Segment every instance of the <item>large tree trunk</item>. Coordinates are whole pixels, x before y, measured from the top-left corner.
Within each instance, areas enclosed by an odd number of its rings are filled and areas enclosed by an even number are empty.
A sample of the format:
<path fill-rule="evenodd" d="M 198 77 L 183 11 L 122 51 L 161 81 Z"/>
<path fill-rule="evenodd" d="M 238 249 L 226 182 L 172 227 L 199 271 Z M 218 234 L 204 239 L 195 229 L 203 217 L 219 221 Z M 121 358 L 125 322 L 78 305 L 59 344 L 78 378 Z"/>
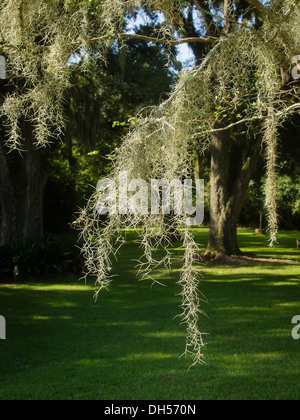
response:
<path fill-rule="evenodd" d="M 45 168 L 48 151 L 44 149 L 38 149 L 33 145 L 31 131 L 26 129 L 26 140 L 24 146 L 25 151 L 21 153 L 13 152 L 9 154 L 9 150 L 5 145 L 4 133 L 2 129 L 0 132 L 0 200 L 1 222 L 0 241 L 4 244 L 15 244 L 30 241 L 39 241 L 43 239 L 43 198 L 47 177 Z"/>
<path fill-rule="evenodd" d="M 28 137 L 25 144 L 26 148 L 26 152 L 24 152 L 24 160 L 26 183 L 24 212 L 23 233 L 23 240 L 39 241 L 43 239 L 43 206 L 44 192 L 47 180 L 47 174 L 45 170 L 45 166 L 48 153 L 47 149 L 37 149 L 32 143 L 31 139 Z"/>
<path fill-rule="evenodd" d="M 249 139 L 236 137 L 227 130 L 215 132 L 212 138 L 211 163 L 211 193 L 210 216 L 210 227 L 209 242 L 204 256 L 211 258 L 217 258 L 223 255 L 237 255 L 241 254 L 238 243 L 237 234 L 237 229 L 238 221 L 246 195 L 250 180 L 260 155 L 259 138 Z"/>
<path fill-rule="evenodd" d="M 17 197 L 16 185 L 17 179 L 16 173 L 13 173 L 9 160 L 10 157 L 7 154 L 7 150 L 4 144 L 4 134 L 2 130 L 0 132 L 0 194 L 1 226 L 0 237 L 1 243 L 8 244 L 18 243 L 21 239 L 21 227 L 20 218 L 18 214 Z"/>

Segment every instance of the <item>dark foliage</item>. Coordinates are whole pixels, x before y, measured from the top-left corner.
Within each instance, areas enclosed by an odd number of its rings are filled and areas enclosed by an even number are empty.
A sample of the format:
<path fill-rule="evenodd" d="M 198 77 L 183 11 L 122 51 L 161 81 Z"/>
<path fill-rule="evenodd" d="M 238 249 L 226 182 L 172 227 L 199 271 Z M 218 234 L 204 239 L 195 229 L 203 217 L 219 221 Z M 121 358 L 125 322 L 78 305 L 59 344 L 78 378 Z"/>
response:
<path fill-rule="evenodd" d="M 73 273 L 82 272 L 82 259 L 78 245 L 76 236 L 66 235 L 48 235 L 44 241 L 39 243 L 26 243 L 14 246 L 0 246 L 0 281 L 27 279 L 33 279 L 37 276 L 41 276 L 49 274 L 62 272 L 67 273 Z"/>

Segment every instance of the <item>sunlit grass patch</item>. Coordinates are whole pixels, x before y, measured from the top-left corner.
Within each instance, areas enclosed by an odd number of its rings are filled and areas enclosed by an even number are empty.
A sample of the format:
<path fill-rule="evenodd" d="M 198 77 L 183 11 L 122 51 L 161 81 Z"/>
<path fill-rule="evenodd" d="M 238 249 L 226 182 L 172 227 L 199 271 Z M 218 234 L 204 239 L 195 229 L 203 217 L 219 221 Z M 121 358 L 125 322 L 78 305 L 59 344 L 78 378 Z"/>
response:
<path fill-rule="evenodd" d="M 234 266 L 215 266 L 208 264 L 198 266 L 203 275 L 200 286 L 208 301 L 203 308 L 208 317 L 200 317 L 200 330 L 206 333 L 205 365 L 187 371 L 191 361 L 180 357 L 184 350 L 185 340 L 185 328 L 175 316 L 179 314 L 180 290 L 177 284 L 178 271 L 170 273 L 162 269 L 155 274 L 167 287 L 151 286 L 151 282 L 138 282 L 132 261 L 140 251 L 137 245 L 130 242 L 122 250 L 114 269 L 115 277 L 109 291 L 103 291 L 95 303 L 93 296 L 95 290 L 93 279 L 89 279 L 87 285 L 76 278 L 59 278 L 46 282 L 0 286 L 0 313 L 7 318 L 7 341 L 0 340 L 0 399 L 163 399 L 300 399 L 300 393 L 300 342 L 292 339 L 292 317 L 300 313 L 299 297 L 300 279 L 299 265 L 273 264 Z M 275 254 L 290 256 L 289 252 L 295 252 L 292 236 Z M 205 241 L 207 230 L 194 230 Z M 249 242 L 247 250 L 257 253 L 257 248 Z M 246 242 L 245 233 L 241 231 L 241 240 Z M 255 237 L 255 242 L 263 240 Z"/>

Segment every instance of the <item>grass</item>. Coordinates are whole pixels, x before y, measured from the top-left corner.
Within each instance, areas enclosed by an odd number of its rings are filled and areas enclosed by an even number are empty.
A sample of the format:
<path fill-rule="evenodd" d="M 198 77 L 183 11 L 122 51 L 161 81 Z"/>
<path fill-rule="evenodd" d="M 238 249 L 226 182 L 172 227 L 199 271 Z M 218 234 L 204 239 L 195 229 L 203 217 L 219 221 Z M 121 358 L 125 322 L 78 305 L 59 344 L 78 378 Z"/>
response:
<path fill-rule="evenodd" d="M 7 340 L 0 340 L 0 399 L 35 399 L 52 400 L 56 399 L 129 400 L 280 399 L 300 400 L 300 342 L 292 339 L 292 318 L 299 313 L 300 265 L 273 264 L 234 266 L 218 266 L 206 265 L 200 268 L 204 276 L 200 287 L 210 303 L 202 307 L 210 318 L 200 317 L 200 330 L 207 332 L 206 364 L 187 371 L 191 360 L 178 359 L 185 347 L 185 329 L 175 317 L 179 312 L 180 296 L 177 284 L 178 272 L 156 272 L 157 277 L 168 287 L 153 286 L 146 282 L 136 282 L 133 260 L 140 251 L 130 235 L 131 242 L 124 248 L 115 269 L 116 278 L 109 292 L 102 292 L 97 303 L 93 301 L 93 284 L 85 284 L 72 277 L 62 277 L 38 283 L 0 285 L 0 313 L 7 319 Z M 265 237 L 254 236 L 253 231 L 242 230 L 239 234 L 240 244 L 244 250 L 266 256 L 299 260 L 299 251 L 294 248 L 299 232 L 281 232 L 279 246 L 272 250 L 265 246 Z M 194 230 L 198 240 L 204 244 L 207 239 L 207 229 Z"/>

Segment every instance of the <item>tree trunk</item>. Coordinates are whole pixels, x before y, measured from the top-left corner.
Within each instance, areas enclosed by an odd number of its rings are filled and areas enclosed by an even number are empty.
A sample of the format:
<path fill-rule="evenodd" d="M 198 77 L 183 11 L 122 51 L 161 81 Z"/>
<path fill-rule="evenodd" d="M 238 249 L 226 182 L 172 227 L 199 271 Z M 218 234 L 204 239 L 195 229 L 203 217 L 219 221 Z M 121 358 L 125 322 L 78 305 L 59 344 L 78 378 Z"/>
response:
<path fill-rule="evenodd" d="M 21 228 L 20 219 L 18 213 L 17 196 L 14 179 L 9 162 L 9 157 L 7 154 L 7 150 L 4 144 L 4 134 L 2 130 L 0 132 L 0 199 L 1 221 L 1 234 L 0 239 L 2 244 L 13 244 L 19 242 L 21 239 Z"/>
<path fill-rule="evenodd" d="M 25 150 L 22 154 L 15 152 L 8 154 L 9 151 L 5 145 L 4 140 L 4 133 L 2 129 L 0 132 L 0 196 L 1 226 L 0 239 L 2 244 L 15 244 L 30 241 L 39 241 L 43 239 L 43 199 L 47 176 L 45 171 L 45 167 L 48 151 L 44 149 L 37 149 L 33 144 L 31 131 L 26 129 L 26 139 L 24 145 Z"/>
<path fill-rule="evenodd" d="M 241 254 L 238 243 L 237 234 L 237 227 L 238 221 L 246 195 L 250 180 L 260 155 L 259 138 L 252 139 L 240 138 L 227 130 L 215 132 L 212 138 L 211 163 L 211 193 L 210 216 L 210 227 L 209 242 L 204 255 L 209 258 L 217 258 L 223 255 L 233 256 Z M 219 124 L 216 128 L 220 128 Z"/>
<path fill-rule="evenodd" d="M 24 212 L 23 235 L 23 240 L 38 241 L 43 240 L 43 206 L 44 192 L 47 180 L 47 175 L 45 170 L 45 166 L 48 153 L 47 149 L 37 149 L 32 143 L 31 139 L 27 138 L 25 145 L 26 145 L 26 152 L 24 152 L 24 160 L 26 183 Z"/>

